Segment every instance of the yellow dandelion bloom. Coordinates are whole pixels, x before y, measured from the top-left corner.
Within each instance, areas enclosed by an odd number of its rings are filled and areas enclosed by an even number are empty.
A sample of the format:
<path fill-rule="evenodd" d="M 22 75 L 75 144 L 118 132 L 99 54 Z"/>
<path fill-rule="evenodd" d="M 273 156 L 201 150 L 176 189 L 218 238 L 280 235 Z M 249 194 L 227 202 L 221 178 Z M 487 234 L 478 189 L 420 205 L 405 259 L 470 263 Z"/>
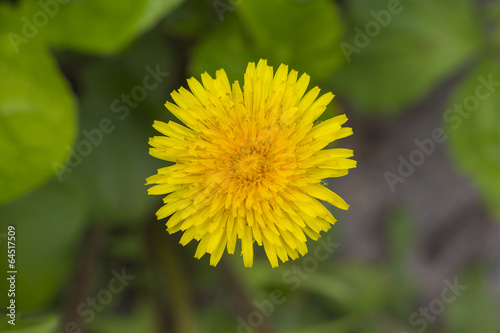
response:
<path fill-rule="evenodd" d="M 351 135 L 353 129 L 340 126 L 348 120 L 344 114 L 314 125 L 315 120 L 324 112 L 334 95 L 328 92 L 318 98 L 320 90 L 317 86 L 306 92 L 310 77 L 304 73 L 299 79 L 297 71 L 288 71 L 288 66 L 282 64 L 275 73 L 265 59 L 257 63 L 249 63 L 244 78 L 243 90 L 237 80 L 231 86 L 224 69 L 217 70 L 215 79 L 206 73 L 201 75 L 201 83 L 194 78 L 187 79 L 190 91 L 182 87 L 171 94 L 175 104 L 167 102 L 165 107 L 183 123 L 155 121 L 153 127 L 165 136 L 156 136 L 150 139 L 150 155 L 176 164 L 161 169 L 147 180 L 147 184 L 156 184 L 148 190 L 148 194 L 168 194 L 163 200 L 165 205 L 156 213 L 159 220 L 170 216 L 166 224 L 168 233 L 183 232 L 180 242 L 184 246 L 194 239 L 199 241 L 195 257 L 200 258 L 206 253 L 210 253 L 210 264 L 214 266 L 219 262 L 226 247 L 229 254 L 234 254 L 237 239 L 241 241 L 242 256 L 245 267 L 252 267 L 254 242 L 263 247 L 273 268 L 278 266 L 278 258 L 283 262 L 307 254 L 306 235 L 315 240 L 336 221 L 327 208 L 317 200 L 323 200 L 345 210 L 349 207 L 344 200 L 321 183 L 321 179 L 346 175 L 349 169 L 357 166 L 351 149 L 323 149 L 332 141 Z"/>

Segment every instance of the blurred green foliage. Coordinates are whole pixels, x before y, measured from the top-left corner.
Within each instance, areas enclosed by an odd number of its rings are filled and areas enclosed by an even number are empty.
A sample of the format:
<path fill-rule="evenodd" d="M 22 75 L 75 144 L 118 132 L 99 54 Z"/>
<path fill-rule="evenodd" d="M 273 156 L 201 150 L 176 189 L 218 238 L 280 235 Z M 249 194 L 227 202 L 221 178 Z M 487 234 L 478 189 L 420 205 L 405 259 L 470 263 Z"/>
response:
<path fill-rule="evenodd" d="M 498 128 L 500 121 L 500 114 L 498 110 L 500 103 L 500 93 L 496 90 L 500 90 L 500 68 L 497 60 L 486 58 L 479 63 L 463 81 L 450 100 L 449 111 L 449 121 L 447 129 L 450 136 L 450 145 L 454 156 L 462 169 L 475 180 L 479 188 L 483 193 L 490 208 L 496 215 L 500 216 L 500 167 L 500 132 Z"/>
<path fill-rule="evenodd" d="M 21 20 L 21 15 L 4 5 L 0 7 L 1 26 L 0 57 L 1 69 L 0 92 L 0 153 L 2 160 L 0 167 L 0 203 L 22 194 L 48 180 L 53 174 L 51 163 L 55 161 L 62 161 L 67 153 L 65 148 L 73 142 L 76 128 L 75 119 L 76 103 L 68 85 L 60 73 L 54 60 L 48 51 L 47 46 L 38 40 L 34 40 L 24 46 L 20 55 L 6 37 L 13 27 L 17 26 Z"/>
<path fill-rule="evenodd" d="M 332 2 L 328 0 L 297 2 L 292 5 L 286 0 L 271 1 L 261 0 L 242 1 L 233 15 L 225 12 L 226 19 L 217 28 L 203 36 L 199 43 L 195 48 L 193 60 L 189 68 L 192 75 L 198 75 L 202 72 L 207 71 L 211 73 L 222 67 L 227 71 L 229 77 L 242 82 L 243 76 L 247 63 L 259 58 L 268 59 L 269 64 L 276 67 L 283 63 L 300 72 L 306 72 L 315 80 L 324 80 L 336 69 L 340 66 L 343 60 L 338 45 L 342 29 L 338 11 Z"/>
<path fill-rule="evenodd" d="M 183 1 L 181 0 L 140 0 L 123 2 L 90 0 L 82 1 L 68 1 L 48 1 L 44 2 L 32 1 L 22 1 L 19 10 L 27 18 L 33 17 L 33 23 L 36 28 L 36 20 L 34 16 L 42 10 L 48 14 L 47 23 L 40 27 L 40 33 L 51 46 L 61 49 L 69 49 L 88 53 L 105 54 L 115 53 L 123 49 L 136 37 L 152 26 L 167 13 Z"/>
<path fill-rule="evenodd" d="M 5 326 L 0 325 L 2 332 L 9 333 L 15 332 L 18 333 L 53 333 L 56 331 L 59 324 L 59 320 L 57 316 L 53 315 L 49 315 L 42 318 L 38 318 L 25 321 L 26 322 L 16 324 L 15 329 L 11 329 Z"/>
<path fill-rule="evenodd" d="M 18 275 L 17 282 L 18 291 L 16 295 L 17 306 L 19 311 L 33 312 L 53 301 L 62 285 L 66 283 L 74 264 L 75 252 L 84 232 L 84 225 L 86 217 L 83 198 L 76 189 L 65 183 L 61 184 L 53 180 L 47 184 L 30 193 L 22 200 L 14 201 L 0 209 L 0 219 L 3 225 L 15 223 L 17 237 L 23 241 L 17 243 L 16 256 L 23 273 Z M 3 278 L 0 282 L 1 290 L 8 290 L 8 281 Z M 5 299 L 2 298 L 2 306 L 6 306 Z M 6 264 L 2 263 L 2 268 L 6 268 Z M 44 237 L 39 235 L 51 235 Z M 25 208 L 29 204 L 29 209 Z"/>
<path fill-rule="evenodd" d="M 294 265 L 305 265 L 305 258 L 273 270 L 263 261 L 257 260 L 252 270 L 243 269 L 235 255 L 214 270 L 204 257 L 198 262 L 191 256 L 193 243 L 180 250 L 175 236 L 169 236 L 153 214 L 160 201 L 147 197 L 143 180 L 164 164 L 148 156 L 147 138 L 156 134 L 150 125 L 154 119 L 166 121 L 172 118 L 162 107 L 170 92 L 186 83 L 185 78 L 224 68 L 231 80 L 241 80 L 247 63 L 265 57 L 275 68 L 284 62 L 292 69 L 310 74 L 312 84 L 335 92 L 362 117 L 376 117 L 402 111 L 415 104 L 452 75 L 467 71 L 451 96 L 449 110 L 475 93 L 479 77 L 500 80 L 500 5 L 496 2 L 479 5 L 471 0 L 402 1 L 392 14 L 390 1 L 352 0 L 343 5 L 327 0 L 234 0 L 196 1 L 168 0 L 104 1 L 23 0 L 0 4 L 0 237 L 9 224 L 16 226 L 17 294 L 17 325 L 8 325 L 2 313 L 1 332 L 61 333 L 73 319 L 91 332 L 214 332 L 235 331 L 257 303 L 266 304 L 274 290 L 280 290 L 286 302 L 273 305 L 272 314 L 257 329 L 263 332 L 319 333 L 324 332 L 400 332 L 413 330 L 409 317 L 423 301 L 419 296 L 419 284 L 409 272 L 409 255 L 415 246 L 412 214 L 397 209 L 386 218 L 387 262 L 379 265 L 352 262 L 333 255 L 305 278 L 286 279 Z M 456 165 L 475 181 L 492 214 L 500 217 L 500 173 L 499 90 L 497 86 L 472 112 L 447 114 L 443 119 Z M 499 332 L 498 311 L 485 283 L 485 264 L 466 271 L 468 290 L 445 313 L 440 323 L 429 323 L 429 332 Z M 120 267 L 127 267 L 134 276 L 134 284 L 118 295 L 91 320 L 66 307 L 97 295 Z M 0 314 L 7 306 L 6 260 L 0 259 Z M 81 261 L 91 255 L 97 258 L 93 266 L 81 271 Z M 335 103 L 328 108 L 327 117 L 341 112 L 341 104 Z M 7 253 L 7 241 L 0 238 L 0 253 Z M 368 23 L 378 25 L 379 32 L 366 32 Z M 103 233 L 99 241 L 88 237 L 92 232 Z M 357 50 L 346 57 L 346 47 Z"/>
<path fill-rule="evenodd" d="M 451 332 L 464 333 L 479 329 L 485 333 L 492 333 L 497 332 L 500 325 L 500 319 L 498 316 L 498 304 L 492 299 L 488 281 L 485 277 L 485 273 L 484 268 L 478 267 L 478 269 L 469 272 L 461 282 L 468 287 L 462 296 L 461 301 L 450 304 L 448 310 L 444 313 L 445 319 Z"/>
<path fill-rule="evenodd" d="M 391 11 L 390 1 L 380 0 L 349 1 L 350 26 L 345 40 L 357 49 L 348 58 L 353 64 L 344 67 L 337 73 L 331 77 L 332 85 L 338 93 L 346 96 L 363 112 L 394 112 L 416 101 L 426 94 L 445 78 L 462 67 L 465 62 L 478 54 L 481 41 L 480 21 L 470 0 L 413 1 L 403 1 Z M 372 22 L 378 23 L 379 33 L 375 34 L 377 25 Z"/>

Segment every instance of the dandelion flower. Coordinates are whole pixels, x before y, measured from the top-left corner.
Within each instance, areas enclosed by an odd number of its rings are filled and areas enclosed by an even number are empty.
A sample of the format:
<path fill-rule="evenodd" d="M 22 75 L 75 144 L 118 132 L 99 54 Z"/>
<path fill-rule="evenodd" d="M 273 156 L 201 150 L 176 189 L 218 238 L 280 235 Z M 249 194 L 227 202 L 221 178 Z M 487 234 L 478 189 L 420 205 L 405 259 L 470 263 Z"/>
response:
<path fill-rule="evenodd" d="M 201 77 L 201 83 L 194 78 L 187 79 L 190 90 L 182 88 L 171 93 L 174 103 L 166 102 L 165 107 L 183 123 L 154 121 L 153 127 L 164 135 L 150 138 L 150 155 L 176 164 L 159 169 L 157 174 L 147 178 L 147 184 L 156 184 L 147 191 L 154 195 L 168 194 L 163 200 L 165 205 L 156 212 L 158 219 L 170 217 L 166 224 L 168 233 L 183 232 L 180 242 L 184 246 L 194 239 L 199 241 L 195 257 L 200 258 L 206 253 L 210 254 L 210 264 L 216 266 L 226 248 L 229 254 L 234 254 L 237 241 L 241 241 L 241 252 L 245 267 L 252 267 L 254 242 L 263 247 L 272 267 L 278 266 L 278 258 L 283 262 L 307 254 L 306 235 L 314 240 L 318 240 L 321 231 L 327 231 L 336 220 L 319 199 L 345 210 L 349 207 L 343 199 L 322 184 L 322 179 L 343 176 L 356 166 L 351 149 L 323 149 L 332 141 L 351 135 L 353 129 L 340 126 L 348 120 L 344 114 L 316 124 L 315 120 L 323 113 L 334 95 L 328 92 L 318 98 L 320 89 L 315 87 L 306 92 L 310 77 L 304 73 L 299 79 L 296 71 L 288 71 L 288 66 L 282 64 L 275 73 L 265 59 L 257 63 L 249 63 L 245 73 L 243 90 L 237 80 L 231 86 L 224 69 L 217 70 L 215 79 L 205 72 Z"/>

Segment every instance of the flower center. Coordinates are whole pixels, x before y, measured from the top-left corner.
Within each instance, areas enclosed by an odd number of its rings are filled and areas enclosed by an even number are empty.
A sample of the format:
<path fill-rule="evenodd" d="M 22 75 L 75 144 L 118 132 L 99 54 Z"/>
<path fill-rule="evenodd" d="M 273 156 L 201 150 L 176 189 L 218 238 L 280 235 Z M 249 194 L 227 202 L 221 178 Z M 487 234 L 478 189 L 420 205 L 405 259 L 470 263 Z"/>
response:
<path fill-rule="evenodd" d="M 221 135 L 223 140 L 210 139 L 213 146 L 212 150 L 217 156 L 208 156 L 214 160 L 214 172 L 206 178 L 222 193 L 241 193 L 242 197 L 252 197 L 267 198 L 272 193 L 276 193 L 288 184 L 288 180 L 294 176 L 296 165 L 294 156 L 290 146 L 286 139 L 288 134 L 280 128 L 273 128 L 252 121 L 239 126 L 233 126 Z"/>
<path fill-rule="evenodd" d="M 260 176 L 263 171 L 262 161 L 262 157 L 260 153 L 252 152 L 247 154 L 238 156 L 240 157 L 233 161 L 233 169 L 236 176 L 247 181 L 255 181 L 255 179 L 260 177 Z"/>

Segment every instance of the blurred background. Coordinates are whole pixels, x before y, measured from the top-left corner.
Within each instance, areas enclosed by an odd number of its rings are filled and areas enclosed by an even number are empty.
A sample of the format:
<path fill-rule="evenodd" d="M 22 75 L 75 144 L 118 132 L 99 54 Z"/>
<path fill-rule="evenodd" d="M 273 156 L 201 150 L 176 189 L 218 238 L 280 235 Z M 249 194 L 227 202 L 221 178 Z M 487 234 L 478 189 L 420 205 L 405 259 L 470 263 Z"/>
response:
<path fill-rule="evenodd" d="M 271 0 L 13 0 L 0 3 L 0 331 L 37 333 L 220 332 L 360 333 L 463 332 L 500 333 L 500 155 L 500 1 L 459 0 Z M 174 119 L 163 106 L 171 91 L 186 85 L 186 78 L 225 68 L 230 80 L 242 80 L 247 63 L 263 57 L 275 68 L 283 63 L 312 77 L 311 85 L 338 95 L 324 116 L 346 113 L 355 134 L 336 145 L 353 149 L 359 166 L 346 177 L 325 181 L 352 206 L 347 213 L 330 207 L 338 222 L 319 242 L 308 241 L 309 254 L 273 270 L 261 248 L 256 248 L 254 268 L 244 269 L 240 255 L 225 255 L 218 267 L 210 267 L 208 257 L 194 259 L 195 241 L 182 248 L 179 234 L 169 235 L 154 213 L 162 205 L 161 196 L 148 196 L 144 180 L 166 164 L 148 155 L 148 138 L 156 134 L 151 126 L 154 120 Z M 8 237 L 8 226 L 15 227 L 15 284 L 16 326 L 9 324 Z"/>

